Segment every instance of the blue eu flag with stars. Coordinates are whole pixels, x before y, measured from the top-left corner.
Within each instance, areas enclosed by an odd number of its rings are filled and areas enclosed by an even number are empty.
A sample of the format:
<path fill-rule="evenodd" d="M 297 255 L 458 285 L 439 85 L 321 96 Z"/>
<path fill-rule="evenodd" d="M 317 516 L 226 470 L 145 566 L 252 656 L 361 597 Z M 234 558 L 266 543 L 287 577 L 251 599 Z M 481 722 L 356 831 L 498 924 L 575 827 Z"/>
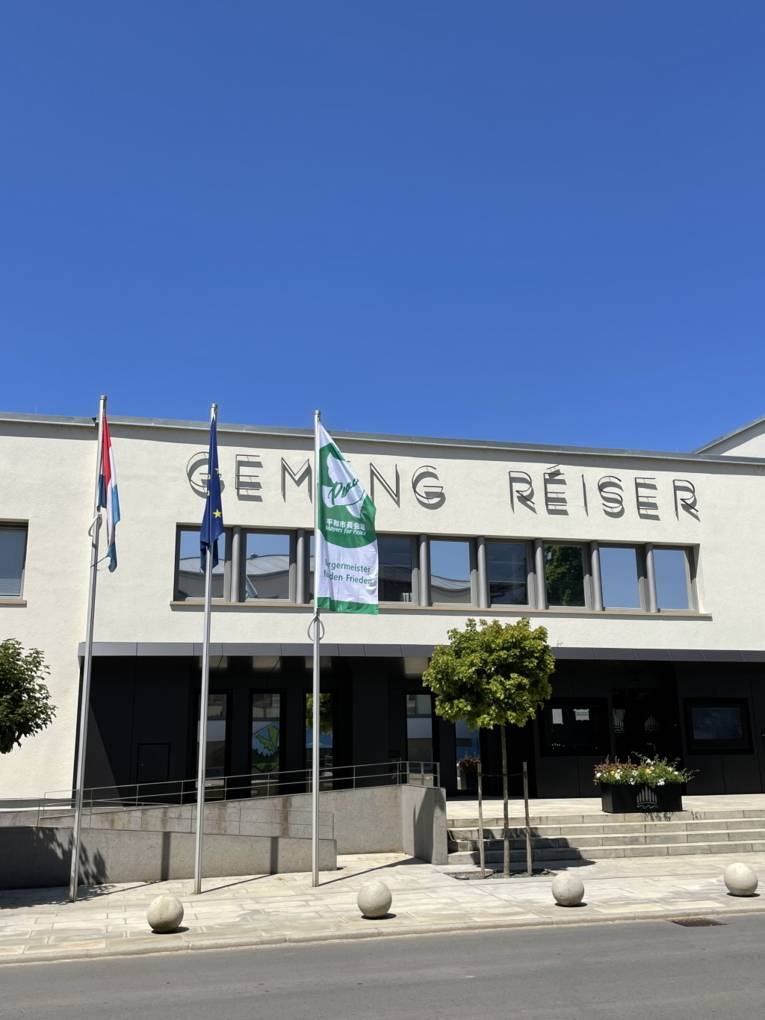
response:
<path fill-rule="evenodd" d="M 218 549 L 217 540 L 224 530 L 221 494 L 221 482 L 218 461 L 217 438 L 217 408 L 214 408 L 211 417 L 208 462 L 209 479 L 207 486 L 207 495 L 204 514 L 200 534 L 200 552 L 201 556 L 200 565 L 203 572 L 205 568 L 205 553 L 210 548 L 212 552 L 212 564 L 214 568 L 218 563 Z"/>

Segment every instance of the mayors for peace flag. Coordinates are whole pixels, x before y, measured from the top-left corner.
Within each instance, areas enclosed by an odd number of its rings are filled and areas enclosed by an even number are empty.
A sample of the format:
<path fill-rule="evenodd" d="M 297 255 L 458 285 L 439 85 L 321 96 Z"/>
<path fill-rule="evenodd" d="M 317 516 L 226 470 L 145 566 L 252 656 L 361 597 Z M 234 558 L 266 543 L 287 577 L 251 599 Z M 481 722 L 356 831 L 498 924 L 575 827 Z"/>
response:
<path fill-rule="evenodd" d="M 101 459 L 99 470 L 98 498 L 97 509 L 106 509 L 107 556 L 109 560 L 108 568 L 110 572 L 115 570 L 117 566 L 116 539 L 116 526 L 120 519 L 120 510 L 115 465 L 107 418 L 104 413 L 102 421 L 102 436 Z"/>
<path fill-rule="evenodd" d="M 319 424 L 319 452 L 316 550 L 317 608 L 337 612 L 378 614 L 378 552 L 375 528 L 375 507 L 349 464 L 324 428 Z"/>

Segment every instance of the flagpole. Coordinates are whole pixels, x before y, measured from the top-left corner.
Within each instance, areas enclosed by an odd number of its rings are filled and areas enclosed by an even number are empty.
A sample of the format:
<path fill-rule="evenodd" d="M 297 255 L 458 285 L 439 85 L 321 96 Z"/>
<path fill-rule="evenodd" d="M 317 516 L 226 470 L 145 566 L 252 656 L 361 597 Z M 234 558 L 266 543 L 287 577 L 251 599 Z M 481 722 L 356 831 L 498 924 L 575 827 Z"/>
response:
<path fill-rule="evenodd" d="M 319 587 L 319 501 L 321 497 L 320 482 L 320 450 L 319 429 L 320 413 L 317 409 L 314 413 L 314 605 L 313 630 L 312 747 L 312 887 L 319 887 L 319 794 L 320 730 L 320 616 L 318 597 Z"/>
<path fill-rule="evenodd" d="M 205 794 L 207 734 L 207 718 L 209 695 L 209 654 L 211 623 L 212 583 L 212 570 L 213 552 L 211 543 L 206 547 L 205 570 L 204 620 L 199 719 L 196 825 L 195 847 L 194 894 L 201 894 L 202 866 L 202 850 Z M 211 424 L 217 414 L 217 405 L 213 403 L 211 409 Z"/>
<path fill-rule="evenodd" d="M 99 507 L 99 483 L 102 463 L 103 425 L 107 399 L 106 395 L 100 395 L 99 405 L 97 451 L 93 517 L 89 532 L 91 539 L 91 559 L 86 624 L 86 636 L 82 679 L 75 786 L 75 798 L 71 850 L 69 900 L 73 903 L 77 898 L 79 879 L 79 864 L 83 794 L 91 673 L 100 526 L 101 518 Z"/>

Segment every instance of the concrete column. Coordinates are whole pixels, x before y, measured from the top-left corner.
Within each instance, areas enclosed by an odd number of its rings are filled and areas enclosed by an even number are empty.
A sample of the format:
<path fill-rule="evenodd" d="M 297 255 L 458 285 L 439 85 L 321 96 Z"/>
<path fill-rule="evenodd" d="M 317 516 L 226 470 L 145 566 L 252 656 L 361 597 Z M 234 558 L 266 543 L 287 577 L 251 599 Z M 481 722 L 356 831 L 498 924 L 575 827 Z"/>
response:
<path fill-rule="evenodd" d="M 473 597 L 473 603 L 480 608 L 488 608 L 489 602 L 488 579 L 486 561 L 486 542 L 484 537 L 477 537 L 471 550 L 471 586 Z"/>
<path fill-rule="evenodd" d="M 544 558 L 544 542 L 540 539 L 534 539 L 534 558 L 536 581 L 536 608 L 542 610 L 547 608 L 547 601 L 545 583 Z"/>
<path fill-rule="evenodd" d="M 604 607 L 602 591 L 602 582 L 600 564 L 599 546 L 597 542 L 592 542 L 590 545 L 590 568 L 592 603 L 592 609 L 596 611 L 602 611 Z"/>
<path fill-rule="evenodd" d="M 419 535 L 419 563 L 420 567 L 419 572 L 419 602 L 420 606 L 428 606 L 430 603 L 430 560 L 428 539 L 426 535 Z"/>
<path fill-rule="evenodd" d="M 294 598 L 296 603 L 301 604 L 306 602 L 307 579 L 308 569 L 308 543 L 306 539 L 306 534 L 304 529 L 298 529 L 295 538 L 295 555 L 294 559 L 295 575 L 295 579 Z"/>
<path fill-rule="evenodd" d="M 657 613 L 658 609 L 654 557 L 653 545 L 645 545 L 645 551 L 646 573 L 647 595 L 647 606 L 648 612 Z"/>
<path fill-rule="evenodd" d="M 229 567 L 229 575 L 225 580 L 224 598 L 232 602 L 240 602 L 243 596 L 242 587 L 243 574 L 244 542 L 241 527 L 235 526 L 231 533 L 231 553 Z"/>

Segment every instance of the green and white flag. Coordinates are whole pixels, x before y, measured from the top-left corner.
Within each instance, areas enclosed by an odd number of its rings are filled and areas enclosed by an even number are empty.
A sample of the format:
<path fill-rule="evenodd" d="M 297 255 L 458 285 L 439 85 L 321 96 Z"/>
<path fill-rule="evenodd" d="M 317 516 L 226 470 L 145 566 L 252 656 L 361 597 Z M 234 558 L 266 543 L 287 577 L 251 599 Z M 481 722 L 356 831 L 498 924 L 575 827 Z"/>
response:
<path fill-rule="evenodd" d="M 325 429 L 319 424 L 318 440 L 319 454 L 316 548 L 317 604 L 319 609 L 337 612 L 377 614 L 378 610 L 378 551 L 375 527 L 375 507 L 351 467 Z"/>

